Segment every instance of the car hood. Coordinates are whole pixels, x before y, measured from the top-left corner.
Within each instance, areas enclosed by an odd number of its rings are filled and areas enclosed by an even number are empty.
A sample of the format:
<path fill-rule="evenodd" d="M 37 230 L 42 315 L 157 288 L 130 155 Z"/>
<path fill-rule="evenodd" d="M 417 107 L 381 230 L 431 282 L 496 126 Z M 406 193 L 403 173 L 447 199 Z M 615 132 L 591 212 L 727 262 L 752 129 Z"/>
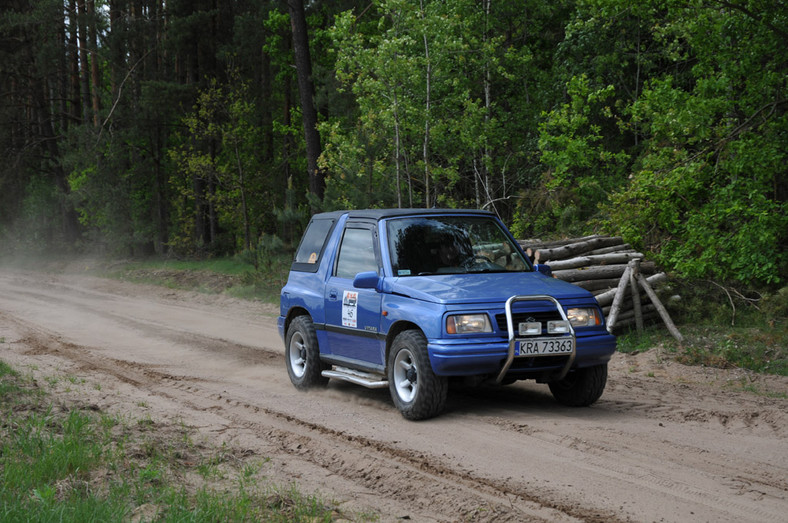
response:
<path fill-rule="evenodd" d="M 591 293 L 579 287 L 555 278 L 547 277 L 538 272 L 518 273 L 509 272 L 505 273 L 472 273 L 417 276 L 393 278 L 389 290 L 394 293 L 425 301 L 447 304 L 504 302 L 513 295 L 548 295 L 560 300 L 565 299 L 580 299 L 587 300 L 592 297 Z"/>

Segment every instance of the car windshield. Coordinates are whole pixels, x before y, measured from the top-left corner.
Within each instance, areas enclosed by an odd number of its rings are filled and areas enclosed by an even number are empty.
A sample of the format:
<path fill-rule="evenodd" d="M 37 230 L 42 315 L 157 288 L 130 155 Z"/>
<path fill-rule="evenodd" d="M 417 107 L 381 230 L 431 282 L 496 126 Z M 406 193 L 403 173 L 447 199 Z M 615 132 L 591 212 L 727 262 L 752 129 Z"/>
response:
<path fill-rule="evenodd" d="M 442 216 L 393 219 L 387 222 L 388 245 L 394 276 L 413 276 L 435 274 L 451 274 L 475 272 L 518 272 L 531 270 L 518 249 L 513 244 L 509 237 L 494 219 L 477 216 Z"/>

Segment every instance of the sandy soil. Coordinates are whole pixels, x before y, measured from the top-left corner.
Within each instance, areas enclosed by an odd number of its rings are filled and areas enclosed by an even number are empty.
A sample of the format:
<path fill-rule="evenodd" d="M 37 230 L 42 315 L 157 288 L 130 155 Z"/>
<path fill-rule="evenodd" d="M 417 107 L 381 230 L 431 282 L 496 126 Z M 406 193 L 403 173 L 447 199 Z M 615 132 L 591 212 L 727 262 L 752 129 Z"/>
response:
<path fill-rule="evenodd" d="M 449 521 L 786 521 L 788 498 L 788 380 L 737 371 L 686 367 L 662 357 L 658 348 L 636 355 L 616 355 L 611 365 L 608 387 L 600 401 L 590 408 L 572 409 L 555 404 L 545 385 L 519 383 L 507 387 L 452 390 L 445 415 L 419 424 L 402 419 L 385 390 L 370 390 L 333 381 L 326 390 L 302 393 L 291 387 L 284 365 L 283 344 L 275 329 L 276 309 L 269 305 L 82 276 L 0 270 L 0 357 L 15 367 L 45 376 L 59 373 L 85 383 L 78 393 L 101 410 L 143 416 L 174 423 L 196 427 L 207 439 L 238 450 L 238 455 L 270 458 L 264 475 L 280 484 L 295 482 L 303 492 L 318 492 L 338 502 L 344 514 L 379 514 L 380 520 Z"/>

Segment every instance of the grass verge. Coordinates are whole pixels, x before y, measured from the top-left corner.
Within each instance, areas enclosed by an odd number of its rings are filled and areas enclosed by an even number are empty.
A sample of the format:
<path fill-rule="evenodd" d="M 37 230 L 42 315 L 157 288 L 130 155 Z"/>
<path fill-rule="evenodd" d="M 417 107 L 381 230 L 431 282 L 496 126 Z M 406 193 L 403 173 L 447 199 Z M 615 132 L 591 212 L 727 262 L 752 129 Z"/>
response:
<path fill-rule="evenodd" d="M 280 290 L 286 282 L 292 257 L 288 252 L 270 256 L 257 268 L 240 256 L 197 261 L 162 260 L 130 261 L 99 272 L 104 276 L 131 282 L 157 285 L 173 288 L 208 293 L 225 293 L 236 298 L 262 301 L 269 303 L 278 302 Z"/>
<path fill-rule="evenodd" d="M 54 402 L 47 392 L 30 376 L 24 376 L 0 360 L 0 522 L 27 521 L 332 521 L 341 516 L 330 504 L 316 496 L 303 495 L 293 484 L 285 487 L 268 484 L 263 476 L 266 459 L 253 460 L 229 448 L 211 448 L 193 441 L 195 431 L 189 427 L 165 425 L 150 419 L 132 421 L 110 416 L 91 406 Z"/>
<path fill-rule="evenodd" d="M 741 368 L 760 373 L 788 376 L 788 288 L 770 293 L 746 293 L 742 291 L 730 290 L 709 282 L 682 282 L 683 295 L 680 300 L 669 301 L 670 314 L 685 339 L 681 344 L 671 337 L 661 323 L 654 324 L 638 334 L 634 329 L 621 333 L 618 338 L 619 351 L 627 353 L 640 352 L 656 346 L 662 346 L 666 355 L 683 364 L 723 368 Z"/>

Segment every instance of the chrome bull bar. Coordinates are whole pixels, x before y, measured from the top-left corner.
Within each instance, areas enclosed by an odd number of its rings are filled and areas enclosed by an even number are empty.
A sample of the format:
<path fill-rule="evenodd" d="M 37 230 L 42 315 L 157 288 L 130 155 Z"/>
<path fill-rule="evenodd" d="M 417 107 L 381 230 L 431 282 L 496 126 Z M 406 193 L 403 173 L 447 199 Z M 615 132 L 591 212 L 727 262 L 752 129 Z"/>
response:
<path fill-rule="evenodd" d="M 508 351 L 507 358 L 501 370 L 496 379 L 496 383 L 501 383 L 512 364 L 515 357 L 515 346 L 516 338 L 512 315 L 512 305 L 517 302 L 528 301 L 548 301 L 553 303 L 558 311 L 562 319 L 567 322 L 569 329 L 569 334 L 572 340 L 572 352 L 567 355 L 567 362 L 556 376 L 557 380 L 563 379 L 567 374 L 573 363 L 576 355 L 577 347 L 576 335 L 574 329 L 569 321 L 563 308 L 557 299 L 548 295 L 530 295 L 528 296 L 512 296 L 506 302 L 505 307 L 508 335 Z"/>

